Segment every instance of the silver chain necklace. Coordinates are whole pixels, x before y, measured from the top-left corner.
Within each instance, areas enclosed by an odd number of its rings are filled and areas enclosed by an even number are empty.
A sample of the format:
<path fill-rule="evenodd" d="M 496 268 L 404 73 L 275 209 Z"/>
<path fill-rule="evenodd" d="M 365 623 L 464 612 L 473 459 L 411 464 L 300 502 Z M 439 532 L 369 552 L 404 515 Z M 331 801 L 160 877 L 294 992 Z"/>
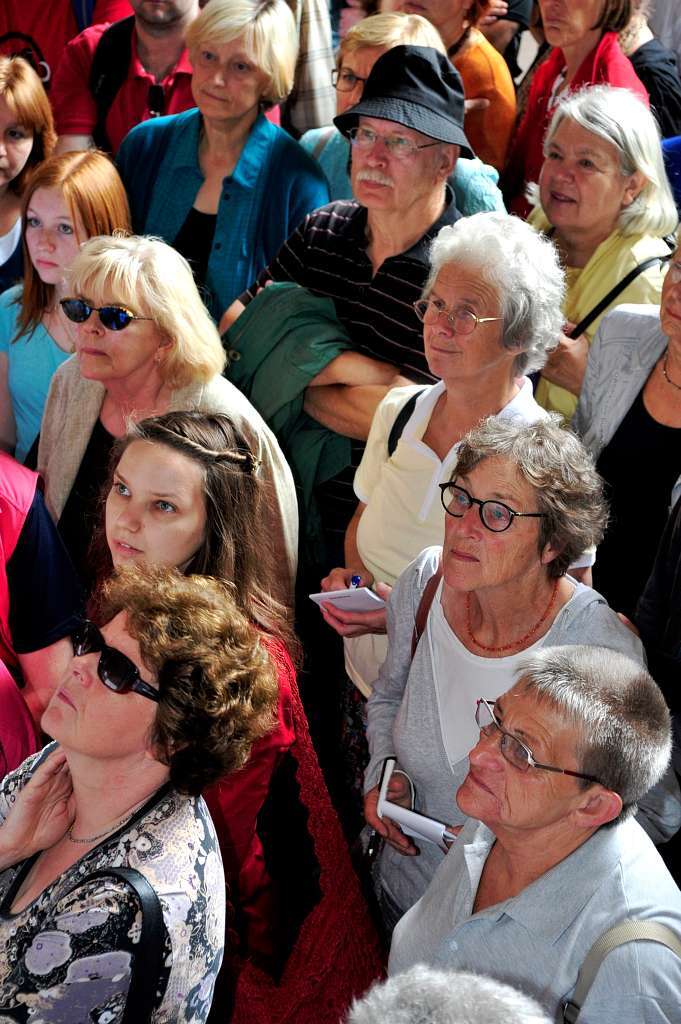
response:
<path fill-rule="evenodd" d="M 103 838 L 112 833 L 129 821 L 142 804 L 138 804 L 131 812 L 108 829 L 103 832 L 91 837 L 77 838 L 73 837 L 73 825 L 66 832 L 67 839 L 72 843 L 86 845 Z"/>

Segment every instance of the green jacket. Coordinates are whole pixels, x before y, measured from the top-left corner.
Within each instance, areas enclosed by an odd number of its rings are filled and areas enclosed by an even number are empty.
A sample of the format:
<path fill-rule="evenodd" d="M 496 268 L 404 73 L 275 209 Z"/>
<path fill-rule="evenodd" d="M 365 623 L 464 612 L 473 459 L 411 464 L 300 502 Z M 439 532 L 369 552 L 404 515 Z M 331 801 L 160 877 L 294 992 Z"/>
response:
<path fill-rule="evenodd" d="M 268 285 L 250 303 L 222 340 L 229 354 L 226 375 L 249 399 L 275 434 L 292 470 L 297 488 L 301 521 L 300 538 L 300 556 L 306 562 L 325 562 L 320 518 L 314 494 L 316 487 L 340 473 L 351 461 L 351 440 L 322 426 L 303 411 L 304 393 L 311 380 L 342 352 L 352 348 L 348 334 L 338 321 L 332 300 L 316 296 L 295 284 L 287 282 Z"/>

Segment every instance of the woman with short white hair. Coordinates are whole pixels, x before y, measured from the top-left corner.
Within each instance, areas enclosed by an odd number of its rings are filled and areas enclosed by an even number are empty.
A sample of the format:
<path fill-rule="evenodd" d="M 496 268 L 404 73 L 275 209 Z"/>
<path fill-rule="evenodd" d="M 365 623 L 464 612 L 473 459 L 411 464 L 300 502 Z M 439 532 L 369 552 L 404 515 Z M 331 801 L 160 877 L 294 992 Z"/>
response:
<path fill-rule="evenodd" d="M 75 325 L 75 355 L 64 363 L 53 377 L 43 417 L 37 462 L 46 484 L 45 499 L 77 567 L 87 580 L 91 571 L 87 555 L 90 538 L 99 518 L 99 496 L 107 476 L 109 456 L 116 439 L 125 435 L 130 423 L 174 410 L 226 413 L 248 442 L 260 464 L 260 471 L 271 495 L 265 506 L 274 550 L 282 551 L 276 597 L 288 606 L 295 574 L 297 549 L 297 504 L 292 476 L 275 437 L 245 397 L 221 375 L 226 358 L 217 331 L 200 298 L 186 260 L 164 242 L 153 238 L 100 236 L 85 243 L 73 263 L 67 281 L 68 292 L 61 303 L 64 313 Z M 159 496 L 159 514 L 170 514 L 183 503 L 181 492 Z"/>
<path fill-rule="evenodd" d="M 659 303 L 664 275 L 664 262 L 671 250 L 664 237 L 676 229 L 678 216 L 664 167 L 658 125 L 646 105 L 630 91 L 609 86 L 591 86 L 562 100 L 553 116 L 544 144 L 544 161 L 537 186 L 530 190 L 535 208 L 528 220 L 536 229 L 550 235 L 557 246 L 566 269 L 568 289 L 563 309 L 567 323 L 560 345 L 545 366 L 536 393 L 539 404 L 570 419 L 575 410 L 586 365 L 588 350 L 604 313 L 622 303 Z"/>
<path fill-rule="evenodd" d="M 532 421 L 545 415 L 533 398 L 527 374 L 541 368 L 561 326 L 564 278 L 554 246 L 520 219 L 504 213 L 491 212 L 474 215 L 442 229 L 432 245 L 430 273 L 421 300 L 414 305 L 424 324 L 424 347 L 430 370 L 441 380 L 432 386 L 411 385 L 392 389 L 377 409 L 354 485 L 359 504 L 346 532 L 345 567 L 334 569 L 321 584 L 326 591 L 349 586 L 354 575 L 364 585 L 393 585 L 405 568 L 425 547 L 442 542 L 445 517 L 437 484 L 450 479 L 462 437 L 490 414 Z M 385 619 L 377 623 L 375 613 L 344 613 L 327 603 L 323 610 L 326 621 L 344 636 L 347 674 L 367 697 L 386 653 Z"/>
<path fill-rule="evenodd" d="M 197 280 L 204 288 L 212 315 L 220 315 L 274 257 L 282 244 L 311 210 L 328 202 L 328 189 L 319 167 L 287 133 L 267 120 L 263 111 L 285 100 L 293 86 L 298 44 L 295 22 L 286 0 L 211 0 L 188 29 L 187 45 L 193 68 L 192 91 L 197 107 L 176 115 L 148 120 L 136 126 L 124 139 L 116 160 L 130 199 L 134 230 L 161 236 L 189 260 Z"/>

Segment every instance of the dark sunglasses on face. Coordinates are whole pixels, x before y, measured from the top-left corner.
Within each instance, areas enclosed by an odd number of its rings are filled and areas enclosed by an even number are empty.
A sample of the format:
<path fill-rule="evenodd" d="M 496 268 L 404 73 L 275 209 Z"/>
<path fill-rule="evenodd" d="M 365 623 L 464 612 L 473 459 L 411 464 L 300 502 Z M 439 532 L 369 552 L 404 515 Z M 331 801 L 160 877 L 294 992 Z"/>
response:
<path fill-rule="evenodd" d="M 67 318 L 75 323 L 82 323 L 88 320 L 92 312 L 97 312 L 100 322 L 105 329 L 112 331 L 120 331 L 124 329 L 134 320 L 151 320 L 151 318 L 137 316 L 124 307 L 114 305 L 99 307 L 91 306 L 82 299 L 73 298 L 60 299 L 60 304 Z"/>
<path fill-rule="evenodd" d="M 71 635 L 74 656 L 81 657 L 91 653 L 100 653 L 97 671 L 100 679 L 110 690 L 122 694 L 132 691 L 159 703 L 159 693 L 155 688 L 141 679 L 136 665 L 122 652 L 108 645 L 98 627 L 89 620 L 85 620 Z"/>

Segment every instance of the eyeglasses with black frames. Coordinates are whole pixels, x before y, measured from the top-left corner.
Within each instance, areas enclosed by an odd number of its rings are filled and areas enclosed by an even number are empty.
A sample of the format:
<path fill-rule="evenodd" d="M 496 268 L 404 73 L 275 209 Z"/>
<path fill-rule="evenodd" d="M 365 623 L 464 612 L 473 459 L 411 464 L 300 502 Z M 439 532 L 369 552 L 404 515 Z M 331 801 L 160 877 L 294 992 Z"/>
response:
<path fill-rule="evenodd" d="M 441 491 L 441 502 L 446 513 L 457 518 L 462 518 L 473 505 L 477 505 L 481 522 L 489 530 L 493 532 L 502 532 L 506 530 L 512 525 L 514 518 L 545 518 L 547 513 L 519 512 L 512 509 L 504 503 L 496 500 L 482 500 L 475 498 L 465 489 L 452 481 L 438 485 Z"/>
<path fill-rule="evenodd" d="M 349 92 L 353 91 L 358 83 L 366 84 L 367 78 L 357 75 L 347 67 L 343 66 L 339 69 L 334 69 L 331 73 L 331 79 L 333 87 L 340 92 Z"/>
<path fill-rule="evenodd" d="M 457 335 L 469 335 L 474 332 L 479 324 L 503 320 L 503 316 L 479 317 L 464 305 L 458 305 L 449 309 L 441 299 L 431 296 L 431 297 L 414 302 L 413 306 L 418 317 L 424 324 L 431 325 L 437 322 L 442 316 Z"/>
<path fill-rule="evenodd" d="M 118 694 L 123 694 L 132 691 L 156 702 L 160 700 L 159 691 L 140 678 L 137 666 L 129 657 L 119 650 L 108 645 L 102 633 L 94 623 L 85 619 L 74 631 L 70 637 L 75 657 L 81 657 L 91 653 L 100 653 L 97 669 L 100 679 L 107 688 Z"/>
<path fill-rule="evenodd" d="M 516 737 L 504 730 L 495 715 L 494 708 L 495 701 L 482 698 L 477 700 L 475 717 L 476 723 L 484 736 L 489 737 L 497 732 L 501 735 L 500 750 L 504 758 L 514 767 L 523 772 L 527 772 L 530 767 L 537 769 L 571 776 L 584 779 L 592 783 L 601 784 L 598 779 L 590 775 L 572 770 L 548 765 L 537 762 L 529 748 Z"/>

